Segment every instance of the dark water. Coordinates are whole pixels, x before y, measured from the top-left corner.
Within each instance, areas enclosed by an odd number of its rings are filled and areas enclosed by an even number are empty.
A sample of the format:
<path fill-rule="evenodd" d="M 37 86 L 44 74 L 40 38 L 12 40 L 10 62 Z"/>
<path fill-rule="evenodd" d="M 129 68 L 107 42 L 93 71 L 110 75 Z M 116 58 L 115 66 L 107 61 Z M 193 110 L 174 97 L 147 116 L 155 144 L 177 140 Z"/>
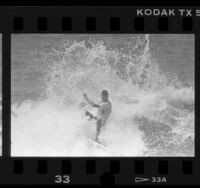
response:
<path fill-rule="evenodd" d="M 119 47 L 121 43 L 130 40 L 130 35 L 87 35 L 89 36 L 83 35 L 32 35 L 29 34 L 25 35 L 15 34 L 17 35 L 12 35 L 12 101 L 20 102 L 28 98 L 38 98 L 38 94 L 42 87 L 40 80 L 45 72 L 45 66 L 44 68 L 39 55 L 35 52 L 44 50 L 44 45 L 48 49 L 51 43 L 58 43 L 65 40 L 74 40 L 78 41 L 85 40 L 85 41 L 90 38 L 94 38 L 97 40 L 103 40 L 107 42 L 112 44 L 114 40 L 115 46 Z M 166 73 L 173 74 L 177 74 L 179 79 L 185 82 L 194 85 L 194 35 L 186 35 L 182 34 L 178 35 L 174 34 L 154 34 L 150 36 L 150 44 L 153 55 L 157 58 L 162 71 Z"/>
<path fill-rule="evenodd" d="M 177 35 L 179 34 L 171 35 L 165 35 L 159 34 L 157 35 L 153 35 L 151 38 L 151 43 L 153 50 L 159 61 L 160 65 L 164 72 L 176 73 L 178 75 L 179 79 L 189 83 L 193 85 L 194 83 L 194 35 Z"/>

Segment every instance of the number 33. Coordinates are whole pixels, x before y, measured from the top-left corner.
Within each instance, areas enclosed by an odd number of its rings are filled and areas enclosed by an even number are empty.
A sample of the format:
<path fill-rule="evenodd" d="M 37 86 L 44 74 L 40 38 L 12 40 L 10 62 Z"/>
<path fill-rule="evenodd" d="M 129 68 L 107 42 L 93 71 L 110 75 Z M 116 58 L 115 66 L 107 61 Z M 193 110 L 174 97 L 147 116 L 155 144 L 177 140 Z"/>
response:
<path fill-rule="evenodd" d="M 66 183 L 64 184 L 70 183 L 70 176 L 66 175 L 62 176 L 60 175 L 56 175 L 55 178 L 55 183 Z"/>

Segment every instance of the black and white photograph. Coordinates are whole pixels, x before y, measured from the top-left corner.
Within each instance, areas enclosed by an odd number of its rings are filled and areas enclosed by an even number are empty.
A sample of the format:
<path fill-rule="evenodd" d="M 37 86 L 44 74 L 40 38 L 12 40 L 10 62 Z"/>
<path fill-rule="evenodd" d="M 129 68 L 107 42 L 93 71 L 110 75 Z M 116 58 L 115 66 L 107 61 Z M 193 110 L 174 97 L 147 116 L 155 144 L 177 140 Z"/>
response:
<path fill-rule="evenodd" d="M 195 112 L 194 107 L 195 99 L 194 94 L 195 86 L 194 71 L 195 67 L 194 44 L 195 38 L 193 34 L 11 34 L 11 156 L 37 156 L 60 157 L 189 157 L 194 156 L 195 150 Z M 0 148 L 1 144 L 1 124 L 0 126 Z"/>

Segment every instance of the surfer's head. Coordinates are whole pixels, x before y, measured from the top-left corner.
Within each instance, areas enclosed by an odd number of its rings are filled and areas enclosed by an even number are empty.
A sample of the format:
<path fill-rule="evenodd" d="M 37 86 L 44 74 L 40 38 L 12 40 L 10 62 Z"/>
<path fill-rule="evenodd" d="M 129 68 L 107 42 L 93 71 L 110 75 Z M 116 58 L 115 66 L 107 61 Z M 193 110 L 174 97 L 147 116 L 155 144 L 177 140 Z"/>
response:
<path fill-rule="evenodd" d="M 106 90 L 102 90 L 100 95 L 103 102 L 109 101 L 108 100 L 108 91 Z"/>

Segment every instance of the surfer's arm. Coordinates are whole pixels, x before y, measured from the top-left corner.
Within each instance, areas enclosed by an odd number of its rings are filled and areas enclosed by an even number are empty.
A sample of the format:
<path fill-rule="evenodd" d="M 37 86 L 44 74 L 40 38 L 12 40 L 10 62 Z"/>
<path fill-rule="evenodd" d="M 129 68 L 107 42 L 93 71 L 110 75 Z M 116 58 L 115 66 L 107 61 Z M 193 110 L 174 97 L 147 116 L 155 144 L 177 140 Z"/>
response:
<path fill-rule="evenodd" d="M 88 116 L 92 119 L 98 120 L 98 118 L 89 112 L 87 111 L 85 111 L 86 116 Z"/>
<path fill-rule="evenodd" d="M 99 108 L 100 108 L 100 105 L 99 105 L 95 103 L 90 99 L 88 98 L 86 94 L 83 95 L 87 103 L 94 107 Z"/>

